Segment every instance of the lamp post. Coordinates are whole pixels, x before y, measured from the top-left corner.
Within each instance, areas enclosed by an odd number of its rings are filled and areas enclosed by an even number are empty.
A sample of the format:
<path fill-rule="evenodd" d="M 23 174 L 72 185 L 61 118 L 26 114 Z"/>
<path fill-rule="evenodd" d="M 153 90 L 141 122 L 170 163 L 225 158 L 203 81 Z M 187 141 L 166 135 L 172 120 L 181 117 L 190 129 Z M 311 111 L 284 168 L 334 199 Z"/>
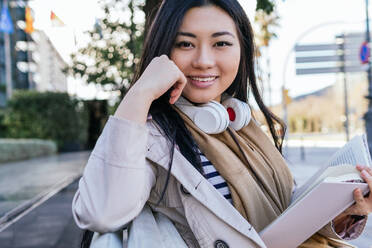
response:
<path fill-rule="evenodd" d="M 13 91 L 12 74 L 11 69 L 11 65 L 10 42 L 10 38 L 9 31 L 3 33 L 4 35 L 4 39 L 5 59 L 5 70 L 6 88 L 6 92 L 7 100 L 9 100 L 11 98 Z M 3 0 L 2 2 L 3 8 L 7 8 L 8 4 L 8 2 L 7 0 Z"/>
<path fill-rule="evenodd" d="M 368 109 L 364 116 L 366 130 L 368 141 L 369 150 L 372 151 L 372 73 L 371 62 L 369 58 L 368 61 L 368 67 L 367 71 L 368 79 L 368 96 L 365 97 L 369 100 L 368 107 Z M 366 41 L 369 46 L 370 41 L 369 20 L 368 6 L 369 6 L 368 0 L 365 1 L 366 9 Z"/>
<path fill-rule="evenodd" d="M 332 21 L 330 22 L 323 22 L 309 28 L 301 33 L 297 38 L 294 43 L 294 44 L 289 50 L 286 55 L 283 66 L 282 82 L 283 82 L 282 87 L 282 91 L 283 93 L 286 89 L 286 74 L 287 68 L 291 54 L 295 51 L 295 47 L 305 36 L 314 31 L 325 26 L 336 25 L 344 24 L 348 24 L 350 22 L 340 21 Z M 284 98 L 284 94 L 282 94 L 283 96 L 282 100 L 283 112 L 283 118 L 285 123 L 287 127 L 289 127 L 288 114 L 288 102 L 287 104 Z M 288 128 L 284 138 L 285 139 L 285 143 L 287 143 L 288 139 L 289 128 Z M 284 146 L 284 149 L 286 149 L 286 146 Z M 372 114 L 371 117 L 372 119 Z"/>

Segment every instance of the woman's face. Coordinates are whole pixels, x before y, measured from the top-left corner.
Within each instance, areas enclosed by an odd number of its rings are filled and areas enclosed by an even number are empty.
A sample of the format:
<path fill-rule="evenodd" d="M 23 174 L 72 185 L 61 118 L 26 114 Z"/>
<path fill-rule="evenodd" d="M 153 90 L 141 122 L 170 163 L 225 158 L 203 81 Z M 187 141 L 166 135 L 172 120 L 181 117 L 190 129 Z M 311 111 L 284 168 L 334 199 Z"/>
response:
<path fill-rule="evenodd" d="M 214 5 L 202 7 L 196 7 L 187 11 L 177 35 L 174 46 L 171 52 L 171 58 L 187 78 L 188 82 L 183 91 L 182 95 L 191 101 L 197 103 L 204 103 L 213 100 L 220 101 L 221 94 L 231 85 L 237 74 L 239 66 L 241 53 L 240 46 L 235 24 L 232 18 L 223 10 Z"/>

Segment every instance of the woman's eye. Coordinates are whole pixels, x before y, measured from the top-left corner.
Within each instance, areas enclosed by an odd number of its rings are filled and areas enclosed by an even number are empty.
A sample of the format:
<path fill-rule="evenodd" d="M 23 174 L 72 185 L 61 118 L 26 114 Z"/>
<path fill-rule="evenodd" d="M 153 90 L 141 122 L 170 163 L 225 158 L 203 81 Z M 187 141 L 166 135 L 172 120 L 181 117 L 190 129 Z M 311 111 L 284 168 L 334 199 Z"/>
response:
<path fill-rule="evenodd" d="M 215 43 L 216 48 L 217 47 L 221 47 L 230 46 L 232 45 L 232 43 L 224 41 L 222 41 Z"/>
<path fill-rule="evenodd" d="M 191 48 L 193 47 L 192 43 L 183 41 L 181 42 L 176 43 L 176 47 L 181 48 Z"/>

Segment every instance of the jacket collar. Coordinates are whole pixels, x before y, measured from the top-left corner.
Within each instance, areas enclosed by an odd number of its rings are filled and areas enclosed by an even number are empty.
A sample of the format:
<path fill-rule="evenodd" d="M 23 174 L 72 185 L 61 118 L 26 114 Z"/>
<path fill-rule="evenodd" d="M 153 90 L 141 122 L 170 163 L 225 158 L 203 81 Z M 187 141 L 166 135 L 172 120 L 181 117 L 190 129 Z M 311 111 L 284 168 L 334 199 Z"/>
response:
<path fill-rule="evenodd" d="M 206 180 L 181 153 L 178 149 L 175 149 L 173 159 L 171 173 L 183 186 L 190 194 L 222 220 L 241 233 L 254 241 L 261 247 L 265 247 L 263 241 L 259 242 L 260 238 L 257 233 L 247 220 L 245 220 L 235 208 Z M 151 127 L 150 130 L 151 135 L 150 136 L 148 151 L 146 155 L 147 158 L 167 170 L 168 170 L 169 156 L 169 146 L 166 139 L 155 127 Z"/>

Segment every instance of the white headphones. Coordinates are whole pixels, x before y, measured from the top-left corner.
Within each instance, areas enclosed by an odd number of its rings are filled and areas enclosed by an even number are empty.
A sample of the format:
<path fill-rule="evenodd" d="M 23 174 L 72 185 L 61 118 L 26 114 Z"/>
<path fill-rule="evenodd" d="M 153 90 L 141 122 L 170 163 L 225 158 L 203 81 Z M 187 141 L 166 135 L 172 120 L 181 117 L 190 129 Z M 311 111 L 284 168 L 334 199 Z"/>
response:
<path fill-rule="evenodd" d="M 211 101 L 207 103 L 199 105 L 195 105 L 190 102 L 181 96 L 175 104 L 179 109 L 191 119 L 194 123 L 199 128 L 204 132 L 208 134 L 215 134 L 223 132 L 229 126 L 235 130 L 239 130 L 249 124 L 251 117 L 251 112 L 250 108 L 247 103 L 241 101 L 237 99 L 230 97 L 222 101 L 222 104 L 215 101 Z"/>

